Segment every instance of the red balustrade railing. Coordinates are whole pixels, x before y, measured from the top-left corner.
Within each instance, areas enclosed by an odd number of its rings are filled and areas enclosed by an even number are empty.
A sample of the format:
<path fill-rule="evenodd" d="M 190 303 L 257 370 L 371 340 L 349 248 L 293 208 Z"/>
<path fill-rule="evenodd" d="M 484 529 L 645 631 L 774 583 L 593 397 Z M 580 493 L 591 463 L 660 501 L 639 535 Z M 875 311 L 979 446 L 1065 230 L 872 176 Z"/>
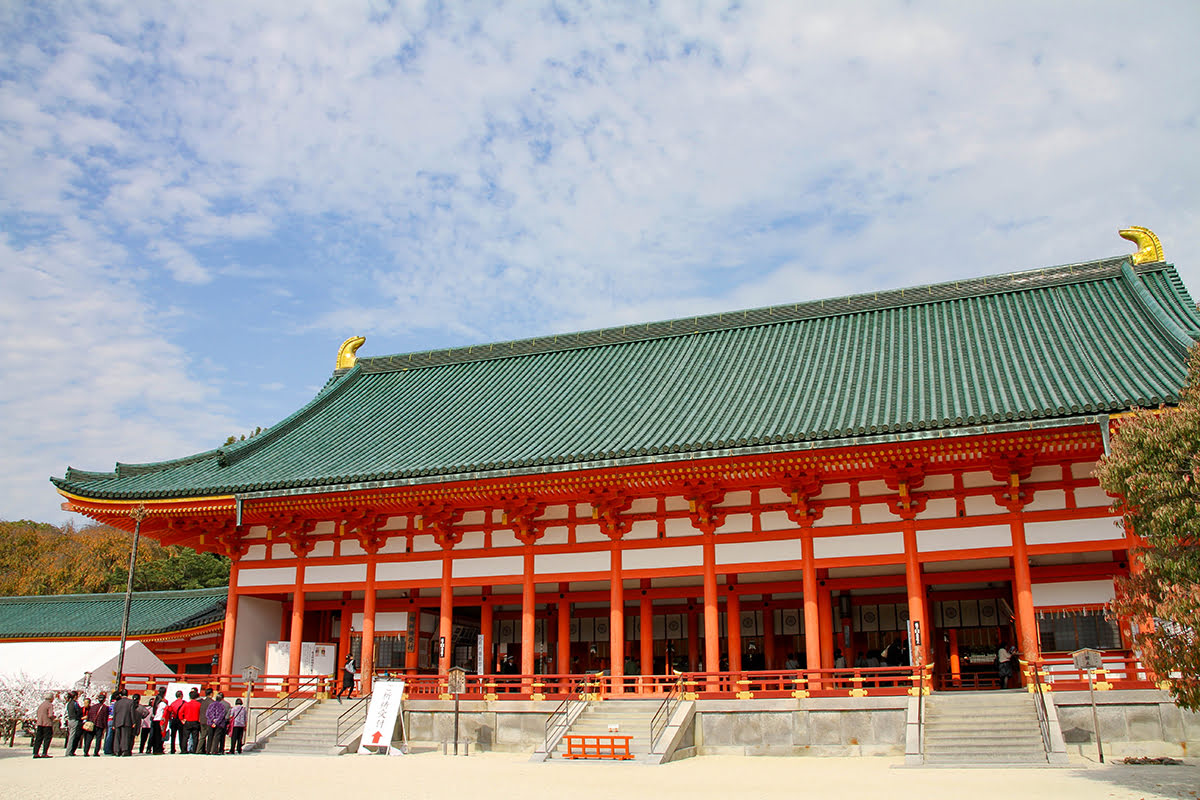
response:
<path fill-rule="evenodd" d="M 617 696 L 664 698 L 679 683 L 683 692 L 701 698 L 767 698 L 902 695 L 919 686 L 919 670 L 911 667 L 873 667 L 797 670 L 678 673 L 667 675 L 635 675 L 615 677 L 601 673 L 538 675 L 468 675 L 462 700 L 559 700 L 589 695 L 599 698 Z M 232 695 L 244 695 L 248 686 L 240 674 L 125 674 L 122 686 L 130 691 L 145 694 L 173 682 L 196 684 Z M 300 698 L 321 692 L 335 693 L 340 685 L 335 676 L 265 675 L 253 681 L 253 695 L 273 698 L 285 692 Z M 443 699 L 448 697 L 447 676 L 383 670 L 375 672 L 374 679 L 402 679 L 406 682 L 405 693 L 411 699 Z"/>
<path fill-rule="evenodd" d="M 1155 688 L 1160 681 L 1135 655 L 1118 653 L 1105 653 L 1103 657 L 1103 668 L 1096 670 L 1096 688 L 1100 690 L 1115 689 L 1138 689 Z M 1045 657 L 1029 663 L 1029 667 L 1038 669 L 1041 681 L 1055 691 L 1085 691 L 1089 688 L 1087 672 L 1075 668 L 1071 655 Z"/>

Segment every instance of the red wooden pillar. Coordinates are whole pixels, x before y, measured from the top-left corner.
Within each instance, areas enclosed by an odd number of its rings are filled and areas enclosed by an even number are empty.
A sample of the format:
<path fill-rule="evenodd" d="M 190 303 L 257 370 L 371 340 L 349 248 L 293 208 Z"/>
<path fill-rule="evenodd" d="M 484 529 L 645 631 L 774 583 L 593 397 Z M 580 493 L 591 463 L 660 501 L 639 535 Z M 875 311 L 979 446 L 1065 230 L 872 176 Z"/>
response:
<path fill-rule="evenodd" d="M 360 695 L 364 696 L 369 694 L 374 672 L 374 646 L 376 614 L 376 592 L 375 585 L 376 565 L 374 555 L 368 554 L 363 606 L 363 618 L 361 634 L 360 669 Z"/>
<path fill-rule="evenodd" d="M 616 693 L 623 693 L 623 681 L 619 680 L 624 676 L 624 598 L 622 564 L 622 553 L 619 539 L 612 541 L 610 572 L 610 624 L 609 628 L 610 640 L 610 675 L 614 678 L 613 689 Z"/>
<path fill-rule="evenodd" d="M 653 604 L 648 592 L 647 580 L 643 586 L 639 610 L 640 643 L 639 664 L 641 675 L 654 675 L 653 660 Z M 665 674 L 670 674 L 669 670 L 664 670 Z"/>
<path fill-rule="evenodd" d="M 718 672 L 720 668 L 719 650 L 720 646 L 718 596 L 715 561 L 715 534 L 711 527 L 704 531 L 703 545 L 704 595 L 705 661 L 703 672 Z"/>
<path fill-rule="evenodd" d="M 481 633 L 483 638 L 482 651 L 483 674 L 491 674 L 496 672 L 493 657 L 493 648 L 494 610 L 493 602 L 487 595 L 491 587 L 484 587 L 485 596 L 481 606 Z"/>
<path fill-rule="evenodd" d="M 304 581 L 305 561 L 301 558 L 296 569 L 296 582 L 294 588 L 289 640 L 289 661 L 288 674 L 293 677 L 300 673 L 303 624 L 305 602 Z M 297 679 L 293 678 L 288 680 L 291 690 L 295 691 L 298 687 Z"/>
<path fill-rule="evenodd" d="M 529 676 L 534 673 L 535 660 L 534 656 L 536 615 L 535 610 L 535 589 L 534 574 L 535 560 L 532 541 L 524 545 L 522 586 L 521 629 L 521 658 L 520 662 L 522 675 Z"/>
<path fill-rule="evenodd" d="M 435 644 L 438 655 L 438 675 L 447 675 L 451 664 L 453 647 L 453 602 L 452 573 L 453 569 L 452 550 L 453 544 L 444 545 L 440 595 L 439 632 L 439 639 Z"/>
<path fill-rule="evenodd" d="M 335 674 L 338 686 L 340 686 L 341 672 L 347 658 L 351 653 L 351 641 L 352 613 L 350 609 L 350 602 L 351 592 L 343 592 L 339 620 L 338 645 L 338 659 Z"/>
<path fill-rule="evenodd" d="M 820 666 L 824 669 L 832 668 L 834 660 L 834 637 L 831 590 L 824 586 L 824 581 L 820 581 L 817 595 L 820 620 Z"/>
<path fill-rule="evenodd" d="M 806 665 L 808 669 L 819 669 L 821 665 L 821 653 L 820 638 L 822 625 L 818 604 L 818 588 L 815 564 L 813 537 L 811 528 L 804 528 L 801 533 L 803 576 L 803 596 L 804 604 Z M 819 688 L 819 682 L 815 685 Z"/>
<path fill-rule="evenodd" d="M 765 668 L 771 670 L 776 669 L 774 614 L 769 602 L 770 598 L 768 595 L 762 609 L 763 619 L 763 652 Z"/>
<path fill-rule="evenodd" d="M 727 598 L 726 607 L 728 660 L 730 672 L 736 673 L 742 671 L 742 660 L 741 655 L 742 651 L 741 638 L 740 599 L 736 591 L 730 591 Z"/>
<path fill-rule="evenodd" d="M 1011 532 L 1013 547 L 1014 593 L 1021 640 L 1018 648 L 1024 660 L 1031 660 L 1039 658 L 1039 646 L 1034 607 L 1032 597 L 1031 575 L 1022 512 L 1014 511 L 1011 518 Z"/>
<path fill-rule="evenodd" d="M 915 520 L 910 513 L 903 521 L 903 535 L 907 600 L 910 623 L 919 623 L 921 643 L 919 650 L 915 647 L 913 642 L 909 642 L 911 656 L 914 663 L 925 664 L 929 663 L 929 652 L 931 631 L 928 622 L 925 598 L 925 591 L 920 564 L 918 558 L 918 546 Z"/>
<path fill-rule="evenodd" d="M 238 611 L 237 579 L 239 568 L 239 562 L 235 556 L 231 564 L 229 585 L 221 651 L 218 670 L 223 675 L 229 675 L 234 671 L 235 667 L 233 659 L 236 639 L 236 626 Z M 220 684 L 223 691 L 228 692 L 230 688 L 228 678 L 222 678 Z"/>
<path fill-rule="evenodd" d="M 562 584 L 561 598 L 558 607 L 557 634 L 557 673 L 561 675 L 570 674 L 572 670 L 570 658 L 570 603 L 566 584 Z"/>
<path fill-rule="evenodd" d="M 699 671 L 699 617 L 694 607 L 690 603 L 687 612 L 688 630 L 687 634 L 688 640 L 688 667 L 690 671 Z M 667 663 L 665 673 L 669 674 L 673 665 Z"/>

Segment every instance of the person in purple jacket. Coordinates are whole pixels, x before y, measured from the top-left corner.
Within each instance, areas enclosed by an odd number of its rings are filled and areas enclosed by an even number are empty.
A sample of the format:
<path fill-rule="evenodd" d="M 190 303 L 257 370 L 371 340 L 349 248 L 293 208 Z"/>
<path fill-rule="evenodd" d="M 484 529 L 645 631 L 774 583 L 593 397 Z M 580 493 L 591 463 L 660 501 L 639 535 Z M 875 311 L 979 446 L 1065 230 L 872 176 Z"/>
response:
<path fill-rule="evenodd" d="M 205 753 L 212 755 L 218 755 L 224 753 L 225 733 L 230 713 L 230 706 L 224 699 L 223 693 L 218 692 L 213 702 L 209 704 L 205 712 L 206 740 Z"/>

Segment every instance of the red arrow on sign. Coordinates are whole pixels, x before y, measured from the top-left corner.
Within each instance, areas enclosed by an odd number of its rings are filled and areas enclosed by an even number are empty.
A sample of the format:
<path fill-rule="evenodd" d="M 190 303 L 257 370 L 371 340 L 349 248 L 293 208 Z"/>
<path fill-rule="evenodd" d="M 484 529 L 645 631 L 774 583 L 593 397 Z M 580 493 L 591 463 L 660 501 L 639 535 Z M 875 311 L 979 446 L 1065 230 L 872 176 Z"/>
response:
<path fill-rule="evenodd" d="M 376 731 L 372 737 L 372 744 L 378 744 L 382 734 L 380 731 Z"/>

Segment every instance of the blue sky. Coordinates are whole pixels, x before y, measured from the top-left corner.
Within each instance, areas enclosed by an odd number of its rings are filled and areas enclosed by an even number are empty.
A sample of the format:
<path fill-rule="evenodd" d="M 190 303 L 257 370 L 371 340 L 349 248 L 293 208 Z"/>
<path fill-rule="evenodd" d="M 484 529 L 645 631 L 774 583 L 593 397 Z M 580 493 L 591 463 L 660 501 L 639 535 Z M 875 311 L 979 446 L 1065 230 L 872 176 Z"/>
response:
<path fill-rule="evenodd" d="M 227 435 L 273 424 L 306 401 L 330 375 L 338 345 L 351 334 L 367 336 L 361 356 L 421 350 L 819 298 L 1104 257 L 1132 250 L 1115 232 L 1133 223 L 1154 228 L 1191 290 L 1200 296 L 1200 60 L 1200 6 L 1193 2 L 1114 3 L 475 3 L 123 2 L 0 5 L 0 321 L 5 381 L 0 393 L 0 518 L 64 521 L 49 475 L 181 456 L 220 445 Z"/>

